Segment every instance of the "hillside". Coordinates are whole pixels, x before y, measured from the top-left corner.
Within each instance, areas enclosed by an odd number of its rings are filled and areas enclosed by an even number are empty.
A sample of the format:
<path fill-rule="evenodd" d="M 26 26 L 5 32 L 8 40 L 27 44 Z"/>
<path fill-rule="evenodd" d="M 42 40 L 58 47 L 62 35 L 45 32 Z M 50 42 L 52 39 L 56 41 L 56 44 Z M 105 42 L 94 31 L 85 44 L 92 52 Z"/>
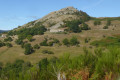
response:
<path fill-rule="evenodd" d="M 120 38 L 120 17 L 116 17 L 98 18 L 91 17 L 86 13 L 82 11 L 80 11 L 72 7 L 68 7 L 57 11 L 52 12 L 42 18 L 28 23 L 15 29 L 3 34 L 4 36 L 5 37 L 0 37 L 0 70 L 3 69 L 3 72 L 0 71 L 0 77 L 1 75 L 0 80 L 13 80 L 57 80 L 56 76 L 54 76 L 54 74 L 56 75 L 60 74 L 62 76 L 66 76 L 67 80 L 117 80 L 117 77 L 119 77 L 119 66 L 120 62 L 119 58 Z M 15 74 L 10 74 L 13 73 Z"/>
<path fill-rule="evenodd" d="M 29 23 L 22 26 L 21 25 L 21 29 L 23 27 L 34 27 L 36 25 L 40 25 L 41 24 L 48 28 L 49 29 L 59 29 L 57 28 L 62 27 L 60 26 L 64 24 L 64 21 L 68 21 L 75 20 L 83 19 L 85 16 L 88 17 L 89 17 L 86 13 L 78 10 L 73 7 L 66 7 L 68 8 L 64 8 L 60 10 L 52 12 L 49 14 L 40 19 L 30 22 Z"/>

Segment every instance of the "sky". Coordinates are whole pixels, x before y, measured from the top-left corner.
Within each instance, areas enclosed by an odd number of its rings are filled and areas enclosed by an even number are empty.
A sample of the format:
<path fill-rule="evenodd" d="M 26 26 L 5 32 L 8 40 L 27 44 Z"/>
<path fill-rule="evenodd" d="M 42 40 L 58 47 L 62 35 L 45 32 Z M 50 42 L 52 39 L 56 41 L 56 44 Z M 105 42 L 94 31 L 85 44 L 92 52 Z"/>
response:
<path fill-rule="evenodd" d="M 89 15 L 93 17 L 120 17 L 120 0 L 0 0 L 0 30 L 10 30 L 27 23 L 31 21 L 36 20 L 40 18 L 41 18 L 49 13 L 66 7 L 71 6 L 72 6 L 87 13 Z"/>

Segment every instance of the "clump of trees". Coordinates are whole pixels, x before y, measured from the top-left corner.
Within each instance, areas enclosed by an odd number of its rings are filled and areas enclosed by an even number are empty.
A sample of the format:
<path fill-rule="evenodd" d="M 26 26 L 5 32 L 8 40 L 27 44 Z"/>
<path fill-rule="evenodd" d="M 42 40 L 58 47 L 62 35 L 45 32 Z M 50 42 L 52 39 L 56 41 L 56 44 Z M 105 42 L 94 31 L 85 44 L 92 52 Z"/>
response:
<path fill-rule="evenodd" d="M 91 29 L 87 24 L 83 23 L 81 27 L 81 30 L 90 30 Z"/>
<path fill-rule="evenodd" d="M 66 38 L 62 41 L 64 45 L 69 46 L 70 44 L 69 40 Z"/>
<path fill-rule="evenodd" d="M 79 40 L 74 36 L 69 40 L 66 38 L 62 41 L 64 45 L 68 46 L 72 45 L 71 46 L 77 45 L 81 42 L 77 41 Z"/>
<path fill-rule="evenodd" d="M 47 30 L 44 26 L 40 25 L 38 26 L 37 24 L 36 26 L 29 28 L 24 28 L 17 30 L 13 31 L 9 31 L 8 34 L 8 35 L 12 36 L 13 35 L 18 35 L 20 40 L 21 38 L 22 40 L 26 38 L 28 38 L 28 40 L 31 40 L 31 37 L 35 35 L 43 35 L 45 31 L 46 33 Z"/>
<path fill-rule="evenodd" d="M 5 43 L 6 46 L 10 48 L 11 46 L 12 48 L 12 44 L 10 43 Z"/>
<path fill-rule="evenodd" d="M 1 47 L 5 46 L 9 48 L 14 46 L 12 44 L 7 42 L 7 43 L 0 41 L 0 47 Z"/>
<path fill-rule="evenodd" d="M 65 21 L 65 26 L 69 27 L 68 28 L 67 31 L 77 33 L 81 32 L 81 30 L 79 26 L 80 23 L 81 25 L 82 21 L 78 20 L 74 20 L 72 21 Z"/>
<path fill-rule="evenodd" d="M 10 37 L 8 37 L 4 39 L 4 42 L 8 42 L 9 41 L 10 42 L 14 40 Z"/>
<path fill-rule="evenodd" d="M 23 40 L 22 39 L 18 39 L 14 42 L 19 45 L 23 44 Z"/>
<path fill-rule="evenodd" d="M 24 54 L 27 55 L 28 55 L 34 52 L 33 48 L 32 48 L 31 44 L 27 43 L 26 45 L 25 43 L 24 49 L 25 47 L 25 51 Z"/>
<path fill-rule="evenodd" d="M 70 39 L 70 43 L 72 46 L 76 45 L 80 44 L 79 43 L 78 39 L 74 36 Z"/>
<path fill-rule="evenodd" d="M 59 44 L 60 42 L 58 39 L 52 38 L 50 42 L 46 37 L 43 42 L 40 43 L 40 46 L 53 46 L 55 44 Z"/>
<path fill-rule="evenodd" d="M 6 46 L 5 45 L 5 43 L 4 42 L 0 42 L 0 47 Z"/>
<path fill-rule="evenodd" d="M 40 49 L 40 47 L 37 43 L 36 46 L 35 44 L 33 48 L 36 49 Z"/>

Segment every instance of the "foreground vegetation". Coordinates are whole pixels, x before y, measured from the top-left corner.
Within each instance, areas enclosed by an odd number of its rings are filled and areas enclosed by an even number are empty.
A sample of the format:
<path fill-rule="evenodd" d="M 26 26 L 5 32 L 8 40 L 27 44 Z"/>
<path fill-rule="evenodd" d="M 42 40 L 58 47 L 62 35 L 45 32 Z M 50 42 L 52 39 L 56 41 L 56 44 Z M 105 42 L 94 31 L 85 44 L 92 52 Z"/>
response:
<path fill-rule="evenodd" d="M 74 80 L 117 80 L 120 74 L 120 68 L 119 70 L 120 62 L 120 51 L 118 47 L 108 46 L 107 49 L 102 48 L 98 48 L 94 50 L 94 54 L 87 50 L 87 49 L 85 46 L 83 49 L 85 53 L 84 55 L 79 55 L 78 57 L 70 58 L 70 55 L 68 54 L 66 54 L 59 58 L 54 57 L 50 59 L 45 58 L 38 62 L 38 64 L 33 65 L 29 62 L 25 62 L 22 60 L 17 60 L 13 63 L 7 63 L 4 67 L 1 62 L 0 65 L 0 80 L 57 80 L 58 76 L 58 75 L 62 75 L 60 76 L 63 77 L 63 75 L 69 80 L 69 79 Z"/>

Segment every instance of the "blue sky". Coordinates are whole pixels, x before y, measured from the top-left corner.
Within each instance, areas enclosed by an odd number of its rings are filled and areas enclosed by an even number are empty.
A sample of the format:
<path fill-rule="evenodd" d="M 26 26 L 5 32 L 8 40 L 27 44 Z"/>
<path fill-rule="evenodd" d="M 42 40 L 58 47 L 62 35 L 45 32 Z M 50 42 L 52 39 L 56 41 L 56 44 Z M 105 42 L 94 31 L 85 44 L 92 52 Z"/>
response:
<path fill-rule="evenodd" d="M 20 26 L 26 23 L 40 18 L 44 16 L 53 11 L 60 10 L 58 9 L 64 8 L 70 6 L 72 6 L 87 13 L 91 16 L 96 17 L 116 17 L 120 16 L 120 0 L 0 0 L 0 30 L 10 30 L 14 28 L 15 28 L 20 25 Z"/>

